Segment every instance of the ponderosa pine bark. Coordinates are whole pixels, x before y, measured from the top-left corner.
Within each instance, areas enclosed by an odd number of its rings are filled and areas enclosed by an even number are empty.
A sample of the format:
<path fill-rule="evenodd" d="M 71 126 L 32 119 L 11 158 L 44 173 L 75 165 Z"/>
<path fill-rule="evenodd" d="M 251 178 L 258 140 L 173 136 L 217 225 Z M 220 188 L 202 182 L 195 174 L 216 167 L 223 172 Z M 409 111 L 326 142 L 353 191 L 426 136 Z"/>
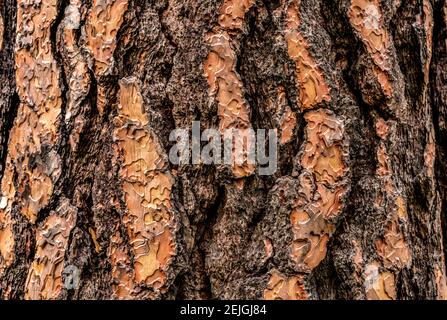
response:
<path fill-rule="evenodd" d="M 0 298 L 8 299 L 447 299 L 446 267 L 447 193 L 447 2 L 443 0 L 0 0 L 0 140 Z M 278 133 L 278 169 L 273 175 L 261 175 L 251 165 L 174 165 L 167 157 L 174 143 L 168 138 L 173 129 L 190 129 L 192 121 L 200 121 L 201 129 L 276 129 Z"/>

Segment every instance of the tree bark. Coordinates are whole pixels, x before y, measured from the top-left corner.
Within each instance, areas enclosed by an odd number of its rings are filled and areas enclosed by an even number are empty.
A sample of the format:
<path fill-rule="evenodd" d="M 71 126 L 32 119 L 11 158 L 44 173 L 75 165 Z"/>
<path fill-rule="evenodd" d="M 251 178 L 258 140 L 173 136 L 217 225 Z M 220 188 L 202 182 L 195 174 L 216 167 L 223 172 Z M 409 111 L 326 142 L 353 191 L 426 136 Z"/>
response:
<path fill-rule="evenodd" d="M 12 299 L 447 299 L 446 265 L 447 195 L 447 1 L 439 0 L 139 0 L 0 0 L 0 138 L 0 298 Z M 192 121 L 200 121 L 201 129 L 276 129 L 278 133 L 278 167 L 273 175 L 262 175 L 251 165 L 175 165 L 167 158 L 174 143 L 168 138 L 173 129 L 190 129 Z"/>

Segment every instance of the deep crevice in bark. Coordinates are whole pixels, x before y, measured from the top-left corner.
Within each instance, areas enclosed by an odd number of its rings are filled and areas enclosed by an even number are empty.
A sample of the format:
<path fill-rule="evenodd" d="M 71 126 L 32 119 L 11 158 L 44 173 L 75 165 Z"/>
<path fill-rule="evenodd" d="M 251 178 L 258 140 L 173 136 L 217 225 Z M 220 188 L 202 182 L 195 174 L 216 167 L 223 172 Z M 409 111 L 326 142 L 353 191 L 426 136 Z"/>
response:
<path fill-rule="evenodd" d="M 4 0 L 0 8 L 0 14 L 3 18 L 4 27 L 3 37 L 0 41 L 3 41 L 3 48 L 0 49 L 0 64 L 5 67 L 0 68 L 0 79 L 3 81 L 2 86 L 9 89 L 0 92 L 0 97 L 4 102 L 0 104 L 4 108 L 0 110 L 0 114 L 2 121 L 0 128 L 1 145 L 0 148 L 0 177 L 2 177 L 5 169 L 8 150 L 9 136 L 17 114 L 20 102 L 18 95 L 16 92 L 14 61 L 14 57 L 15 37 L 6 35 L 16 35 L 16 13 L 15 9 L 17 6 L 16 0 Z"/>
<path fill-rule="evenodd" d="M 436 1 L 433 9 L 434 15 L 433 44 L 433 57 L 430 68 L 430 101 L 432 105 L 433 121 L 435 133 L 436 146 L 437 154 L 435 163 L 436 173 L 437 189 L 440 195 L 441 206 L 441 210 L 440 214 L 443 244 L 445 269 L 447 269 L 447 233 L 447 180 L 446 176 L 447 168 L 445 161 L 447 154 L 447 145 L 446 141 L 447 135 L 447 129 L 445 125 L 447 119 L 446 114 L 447 110 L 446 106 L 445 93 L 443 98 L 443 92 L 446 88 L 445 82 L 446 76 L 446 70 L 441 67 L 446 65 L 447 61 L 447 35 L 445 22 L 447 18 L 443 14 L 442 10 L 446 5 L 445 0 L 441 1 Z"/>

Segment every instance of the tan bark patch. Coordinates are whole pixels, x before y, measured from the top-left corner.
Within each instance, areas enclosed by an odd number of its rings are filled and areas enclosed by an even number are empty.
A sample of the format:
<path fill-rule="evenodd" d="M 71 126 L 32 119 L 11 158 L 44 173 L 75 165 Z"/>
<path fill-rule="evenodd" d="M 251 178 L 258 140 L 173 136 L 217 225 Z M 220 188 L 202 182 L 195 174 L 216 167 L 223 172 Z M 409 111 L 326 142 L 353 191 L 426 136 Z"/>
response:
<path fill-rule="evenodd" d="M 93 242 L 96 254 L 97 252 L 98 254 L 101 250 L 101 248 L 97 240 L 97 236 L 95 231 L 94 229 L 90 227 L 88 230 L 91 236 L 91 238 Z"/>
<path fill-rule="evenodd" d="M 432 177 L 434 176 L 434 168 L 436 156 L 436 144 L 434 140 L 434 133 L 432 130 L 429 135 L 429 138 L 424 150 L 424 160 L 428 175 Z"/>
<path fill-rule="evenodd" d="M 15 54 L 17 91 L 20 99 L 20 106 L 10 136 L 4 176 L 1 185 L 1 195 L 4 199 L 5 206 L 0 209 L 0 220 L 8 221 L 12 208 L 12 204 L 17 195 L 20 199 L 21 211 L 33 224 L 36 219 L 38 212 L 48 204 L 53 188 L 53 182 L 60 174 L 60 159 L 56 152 L 50 151 L 43 160 L 41 152 L 43 146 L 50 147 L 54 146 L 58 137 L 58 125 L 61 108 L 61 91 L 59 87 L 59 71 L 52 52 L 50 35 L 52 22 L 56 19 L 57 0 L 51 0 L 35 4 L 24 1 L 18 1 L 17 24 L 17 38 Z"/>
<path fill-rule="evenodd" d="M 377 117 L 375 123 L 375 127 L 377 136 L 381 139 L 377 148 L 377 154 L 378 166 L 376 172 L 378 176 L 388 178 L 392 175 L 392 171 L 389 158 L 388 153 L 385 146 L 385 142 L 389 134 L 390 128 L 388 123 L 381 117 Z M 394 193 L 394 187 L 389 185 L 389 194 Z M 386 179 L 388 184 L 390 179 Z"/>
<path fill-rule="evenodd" d="M 389 224 L 385 233 L 382 239 L 376 240 L 376 246 L 377 254 L 383 259 L 384 265 L 386 268 L 393 267 L 403 268 L 409 264 L 411 260 L 411 256 L 410 251 L 403 235 L 400 229 L 397 219 L 393 219 Z"/>
<path fill-rule="evenodd" d="M 327 242 L 335 230 L 335 221 L 341 212 L 342 198 L 346 191 L 345 186 L 341 183 L 345 177 L 347 170 L 343 158 L 342 143 L 344 131 L 343 123 L 332 114 L 323 110 L 306 112 L 305 118 L 308 124 L 306 128 L 306 140 L 301 157 L 301 164 L 304 170 L 299 178 L 300 186 L 294 208 L 290 216 L 294 238 L 291 250 L 291 258 L 296 264 L 298 270 L 302 272 L 309 272 L 317 266 L 325 258 L 327 249 Z"/>
<path fill-rule="evenodd" d="M 128 0 L 94 0 L 88 17 L 85 29 L 87 40 L 87 48 L 91 53 L 94 59 L 94 70 L 96 75 L 102 75 L 108 72 L 113 62 L 113 55 L 116 48 L 116 36 L 123 22 L 123 18 L 124 14 L 127 10 L 128 4 Z"/>
<path fill-rule="evenodd" d="M 363 42 L 375 65 L 372 69 L 386 96 L 390 97 L 392 94 L 392 88 L 388 72 L 390 69 L 390 63 L 388 53 L 390 45 L 390 38 L 388 30 L 385 28 L 379 0 L 352 0 L 348 15 L 351 23 L 354 28 Z"/>
<path fill-rule="evenodd" d="M 272 257 L 274 252 L 272 241 L 270 239 L 266 238 L 265 240 L 264 238 L 264 259 L 262 260 L 266 261 Z"/>
<path fill-rule="evenodd" d="M 14 260 L 14 237 L 12 231 L 11 204 L 12 199 L 11 199 L 6 196 L 2 196 L 0 199 L 0 252 L 1 256 L 0 261 L 0 275 L 2 274 L 3 270 L 11 265 Z M 5 180 L 8 183 L 2 191 L 3 194 L 7 194 L 14 195 L 15 191 L 12 181 L 13 181 L 11 175 L 13 174 L 12 170 L 5 170 L 3 178 L 2 187 Z"/>
<path fill-rule="evenodd" d="M 167 269 L 176 249 L 173 237 L 174 219 L 171 202 L 171 192 L 174 179 L 167 169 L 167 159 L 157 138 L 148 127 L 148 119 L 145 113 L 139 83 L 135 78 L 124 78 L 120 83 L 118 114 L 114 121 L 116 127 L 114 135 L 118 151 L 122 158 L 122 166 L 120 172 L 120 176 L 123 182 L 123 191 L 127 210 L 123 221 L 127 228 L 134 255 L 135 280 L 139 284 L 144 284 L 156 288 L 161 288 L 165 283 Z"/>
<path fill-rule="evenodd" d="M 246 13 L 255 2 L 251 0 L 225 0 L 220 9 L 219 24 L 212 32 L 206 35 L 205 40 L 209 46 L 210 50 L 207 58 L 204 62 L 204 70 L 210 89 L 210 96 L 216 98 L 218 102 L 219 129 L 222 133 L 228 129 L 246 129 L 251 128 L 250 119 L 250 109 L 244 97 L 243 88 L 243 84 L 238 73 L 236 71 L 237 58 L 231 44 L 232 39 L 230 33 L 237 31 L 241 28 Z M 253 164 L 249 164 L 245 155 L 241 164 L 237 164 L 233 161 L 233 174 L 238 178 L 249 176 L 254 172 L 255 168 Z M 243 149 L 244 154 L 248 154 L 249 146 L 244 144 Z"/>
<path fill-rule="evenodd" d="M 128 0 L 94 0 L 86 21 L 85 31 L 86 37 L 86 47 L 93 59 L 93 66 L 95 75 L 98 81 L 97 94 L 97 109 L 102 116 L 106 109 L 108 102 L 107 90 L 104 85 L 100 80 L 101 76 L 109 74 L 113 67 L 114 60 L 113 56 L 116 48 L 117 41 L 116 37 L 122 25 L 123 21 L 124 15 L 128 8 Z"/>
<path fill-rule="evenodd" d="M 243 25 L 244 21 L 245 15 L 255 2 L 255 0 L 225 0 L 222 5 L 220 9 L 218 21 L 219 25 L 224 28 L 230 30 L 234 30 L 241 29 Z"/>
<path fill-rule="evenodd" d="M 37 229 L 36 246 L 36 252 L 34 260 L 29 271 L 26 283 L 25 299 L 29 299 L 33 300 L 40 299 L 57 299 L 63 287 L 62 276 L 64 268 L 64 257 L 67 249 L 69 237 L 71 231 L 75 225 L 77 212 L 74 208 L 69 205 L 68 199 L 64 204 L 58 208 L 57 213 L 53 213 L 46 219 L 44 224 Z"/>
<path fill-rule="evenodd" d="M 79 31 L 81 22 L 81 0 L 70 0 L 70 3 L 65 10 L 64 17 L 62 23 L 62 41 L 63 45 L 61 49 L 68 84 L 68 96 L 64 122 L 71 123 L 73 117 L 75 117 L 73 129 L 69 139 L 72 152 L 76 150 L 79 140 L 79 134 L 83 127 L 85 122 L 82 116 L 77 116 L 80 110 L 81 104 L 89 92 L 90 86 L 90 77 L 89 77 L 87 60 L 84 56 L 77 43 L 76 35 Z"/>
<path fill-rule="evenodd" d="M 386 147 L 385 142 L 388 137 L 390 129 L 389 125 L 386 121 L 379 117 L 378 117 L 375 124 L 376 128 L 376 133 L 381 139 L 379 142 L 377 149 L 377 157 L 378 165 L 376 171 L 377 176 L 380 178 L 383 183 L 386 196 L 394 198 L 393 199 L 395 202 L 397 193 L 393 181 L 393 171 L 391 165 L 390 159 Z M 380 206 L 383 200 L 380 195 L 376 204 Z M 395 203 L 399 206 L 399 203 Z M 398 212 L 402 214 L 402 211 Z"/>
<path fill-rule="evenodd" d="M 391 167 L 389 161 L 389 157 L 386 150 L 385 146 L 383 142 L 380 142 L 378 147 L 377 150 L 377 155 L 378 163 L 377 174 L 382 177 L 386 176 L 390 176 L 392 173 Z"/>
<path fill-rule="evenodd" d="M 232 122 L 237 121 L 245 125 L 249 120 L 249 112 L 247 108 L 246 103 L 243 97 L 242 86 L 243 86 L 239 76 L 235 70 L 236 62 L 236 56 L 230 45 L 230 37 L 227 32 L 223 31 L 220 33 L 214 33 L 206 35 L 206 41 L 210 47 L 210 52 L 204 64 L 205 74 L 208 80 L 211 95 L 217 95 L 217 99 L 219 104 L 219 115 L 221 119 L 220 126 L 221 130 L 229 127 Z"/>
<path fill-rule="evenodd" d="M 329 239 L 329 234 L 332 234 L 334 230 L 334 226 L 325 222 L 322 218 L 321 214 L 315 215 L 311 220 L 308 213 L 304 211 L 300 211 L 294 210 L 291 215 L 292 224 L 294 228 L 294 240 L 292 246 L 291 258 L 297 265 L 301 272 L 309 272 L 319 265 L 321 261 L 325 258 L 327 252 L 327 248 L 326 246 Z M 300 218 L 308 220 L 303 225 L 299 225 Z"/>
<path fill-rule="evenodd" d="M 124 242 L 119 231 L 116 231 L 112 237 L 111 242 L 108 253 L 110 258 L 110 262 L 112 267 L 112 281 L 113 297 L 119 299 L 131 299 L 133 296 L 134 281 L 133 283 L 134 273 L 132 268 L 129 256 L 129 251 Z"/>
<path fill-rule="evenodd" d="M 3 261 L 0 265 L 0 276 L 5 267 L 9 267 L 13 261 L 14 257 L 14 238 L 11 227 L 10 222 L 6 223 L 0 220 L 0 224 L 2 225 L 2 229 L 0 229 L 0 251 L 1 257 Z"/>
<path fill-rule="evenodd" d="M 383 140 L 387 138 L 389 131 L 389 126 L 386 121 L 382 118 L 379 117 L 376 122 L 375 124 L 376 134 Z"/>
<path fill-rule="evenodd" d="M 399 221 L 403 223 L 407 222 L 408 216 L 406 201 L 396 188 L 393 182 L 393 170 L 391 169 L 390 160 L 385 146 L 385 142 L 389 133 L 389 126 L 380 116 L 376 121 L 376 133 L 381 138 L 377 150 L 377 156 L 378 162 L 377 175 L 384 185 L 384 193 L 377 198 L 376 205 L 383 208 L 383 201 L 386 197 L 390 205 L 384 208 L 392 213 L 392 219 L 389 223 L 383 237 L 376 240 L 375 243 L 377 253 L 382 259 L 384 267 L 391 270 L 396 269 L 400 269 L 409 265 L 411 261 L 411 252 L 405 240 L 403 232 L 399 224 Z"/>
<path fill-rule="evenodd" d="M 447 300 L 447 282 L 444 271 L 438 266 L 440 265 L 435 265 L 435 276 L 438 294 L 436 299 L 443 300 Z"/>
<path fill-rule="evenodd" d="M 406 207 L 406 203 L 403 197 L 402 196 L 398 196 L 396 199 L 397 213 L 397 215 L 401 220 L 406 221 L 408 220 L 408 215 Z"/>
<path fill-rule="evenodd" d="M 330 89 L 326 83 L 322 72 L 311 55 L 308 48 L 308 44 L 301 34 L 299 29 L 301 23 L 299 15 L 300 0 L 292 2 L 294 3 L 288 7 L 287 16 L 287 21 L 285 33 L 285 37 L 288 47 L 288 53 L 291 59 L 295 61 L 296 65 L 296 70 L 298 81 L 298 87 L 300 94 L 301 109 L 304 110 L 314 107 L 324 101 L 329 102 L 331 99 L 330 94 Z"/>
<path fill-rule="evenodd" d="M 290 217 L 293 231 L 293 241 L 290 255 L 299 272 L 309 272 L 313 269 L 326 257 L 327 243 L 335 228 L 334 222 L 341 211 L 341 200 L 346 190 L 342 183 L 347 169 L 344 164 L 342 147 L 343 133 L 343 123 L 333 114 L 325 110 L 308 111 L 304 116 L 307 123 L 306 132 L 306 141 L 302 150 L 300 162 L 303 169 L 300 179 L 300 190 Z M 287 20 L 285 34 L 289 56 L 295 61 L 300 94 L 301 109 L 304 110 L 312 108 L 325 101 L 330 102 L 330 89 L 326 83 L 323 74 L 309 52 L 307 43 L 300 33 L 300 1 L 295 1 L 287 8 Z"/>
<path fill-rule="evenodd" d="M 268 99 L 268 103 L 266 105 L 266 111 L 271 114 L 276 128 L 278 128 L 281 135 L 280 138 L 280 144 L 284 145 L 288 143 L 292 140 L 297 123 L 296 113 L 292 110 L 288 104 L 285 90 L 284 86 L 280 85 L 277 88 L 277 95 L 272 97 Z"/>
<path fill-rule="evenodd" d="M 308 300 L 309 297 L 304 285 L 304 276 L 296 276 L 288 277 L 276 271 L 271 274 L 267 287 L 264 292 L 264 300 Z"/>
<path fill-rule="evenodd" d="M 395 279 L 394 275 L 390 272 L 379 272 L 379 262 L 373 262 L 368 264 L 365 271 L 365 282 L 366 298 L 369 300 L 395 300 L 397 296 L 396 294 Z"/>
<path fill-rule="evenodd" d="M 318 110 L 305 113 L 305 120 L 307 121 L 306 134 L 306 141 L 303 156 L 302 154 L 301 163 L 304 168 L 315 173 L 317 182 L 323 182 L 329 185 L 332 185 L 343 177 L 347 169 L 343 161 L 343 153 L 341 145 L 344 131 L 343 124 L 336 116 L 324 110 Z"/>
<path fill-rule="evenodd" d="M 281 118 L 280 124 L 281 132 L 281 137 L 280 142 L 281 144 L 285 144 L 291 141 L 293 136 L 294 128 L 295 130 L 297 120 L 296 119 L 295 113 L 287 106 L 284 114 Z"/>
<path fill-rule="evenodd" d="M 429 0 L 423 0 L 423 25 L 425 33 L 425 48 L 426 54 L 424 66 L 424 78 L 426 84 L 429 80 L 429 74 L 431 61 L 432 57 L 433 35 L 434 20 L 433 19 L 433 9 L 431 4 Z"/>

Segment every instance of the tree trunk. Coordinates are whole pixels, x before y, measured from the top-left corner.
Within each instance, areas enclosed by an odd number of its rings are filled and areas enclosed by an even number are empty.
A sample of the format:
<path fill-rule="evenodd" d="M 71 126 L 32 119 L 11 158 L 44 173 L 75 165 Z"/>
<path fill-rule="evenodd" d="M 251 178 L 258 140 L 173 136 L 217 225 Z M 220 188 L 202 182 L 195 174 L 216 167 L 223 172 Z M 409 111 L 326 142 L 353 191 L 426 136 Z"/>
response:
<path fill-rule="evenodd" d="M 0 0 L 0 120 L 0 298 L 10 299 L 447 299 L 446 267 L 447 193 L 447 1 L 441 0 Z M 168 156 L 175 143 L 168 138 L 173 129 L 191 129 L 192 121 L 200 121 L 200 129 L 275 129 L 278 134 L 277 171 L 263 176 L 256 167 L 246 164 L 174 164 Z"/>

